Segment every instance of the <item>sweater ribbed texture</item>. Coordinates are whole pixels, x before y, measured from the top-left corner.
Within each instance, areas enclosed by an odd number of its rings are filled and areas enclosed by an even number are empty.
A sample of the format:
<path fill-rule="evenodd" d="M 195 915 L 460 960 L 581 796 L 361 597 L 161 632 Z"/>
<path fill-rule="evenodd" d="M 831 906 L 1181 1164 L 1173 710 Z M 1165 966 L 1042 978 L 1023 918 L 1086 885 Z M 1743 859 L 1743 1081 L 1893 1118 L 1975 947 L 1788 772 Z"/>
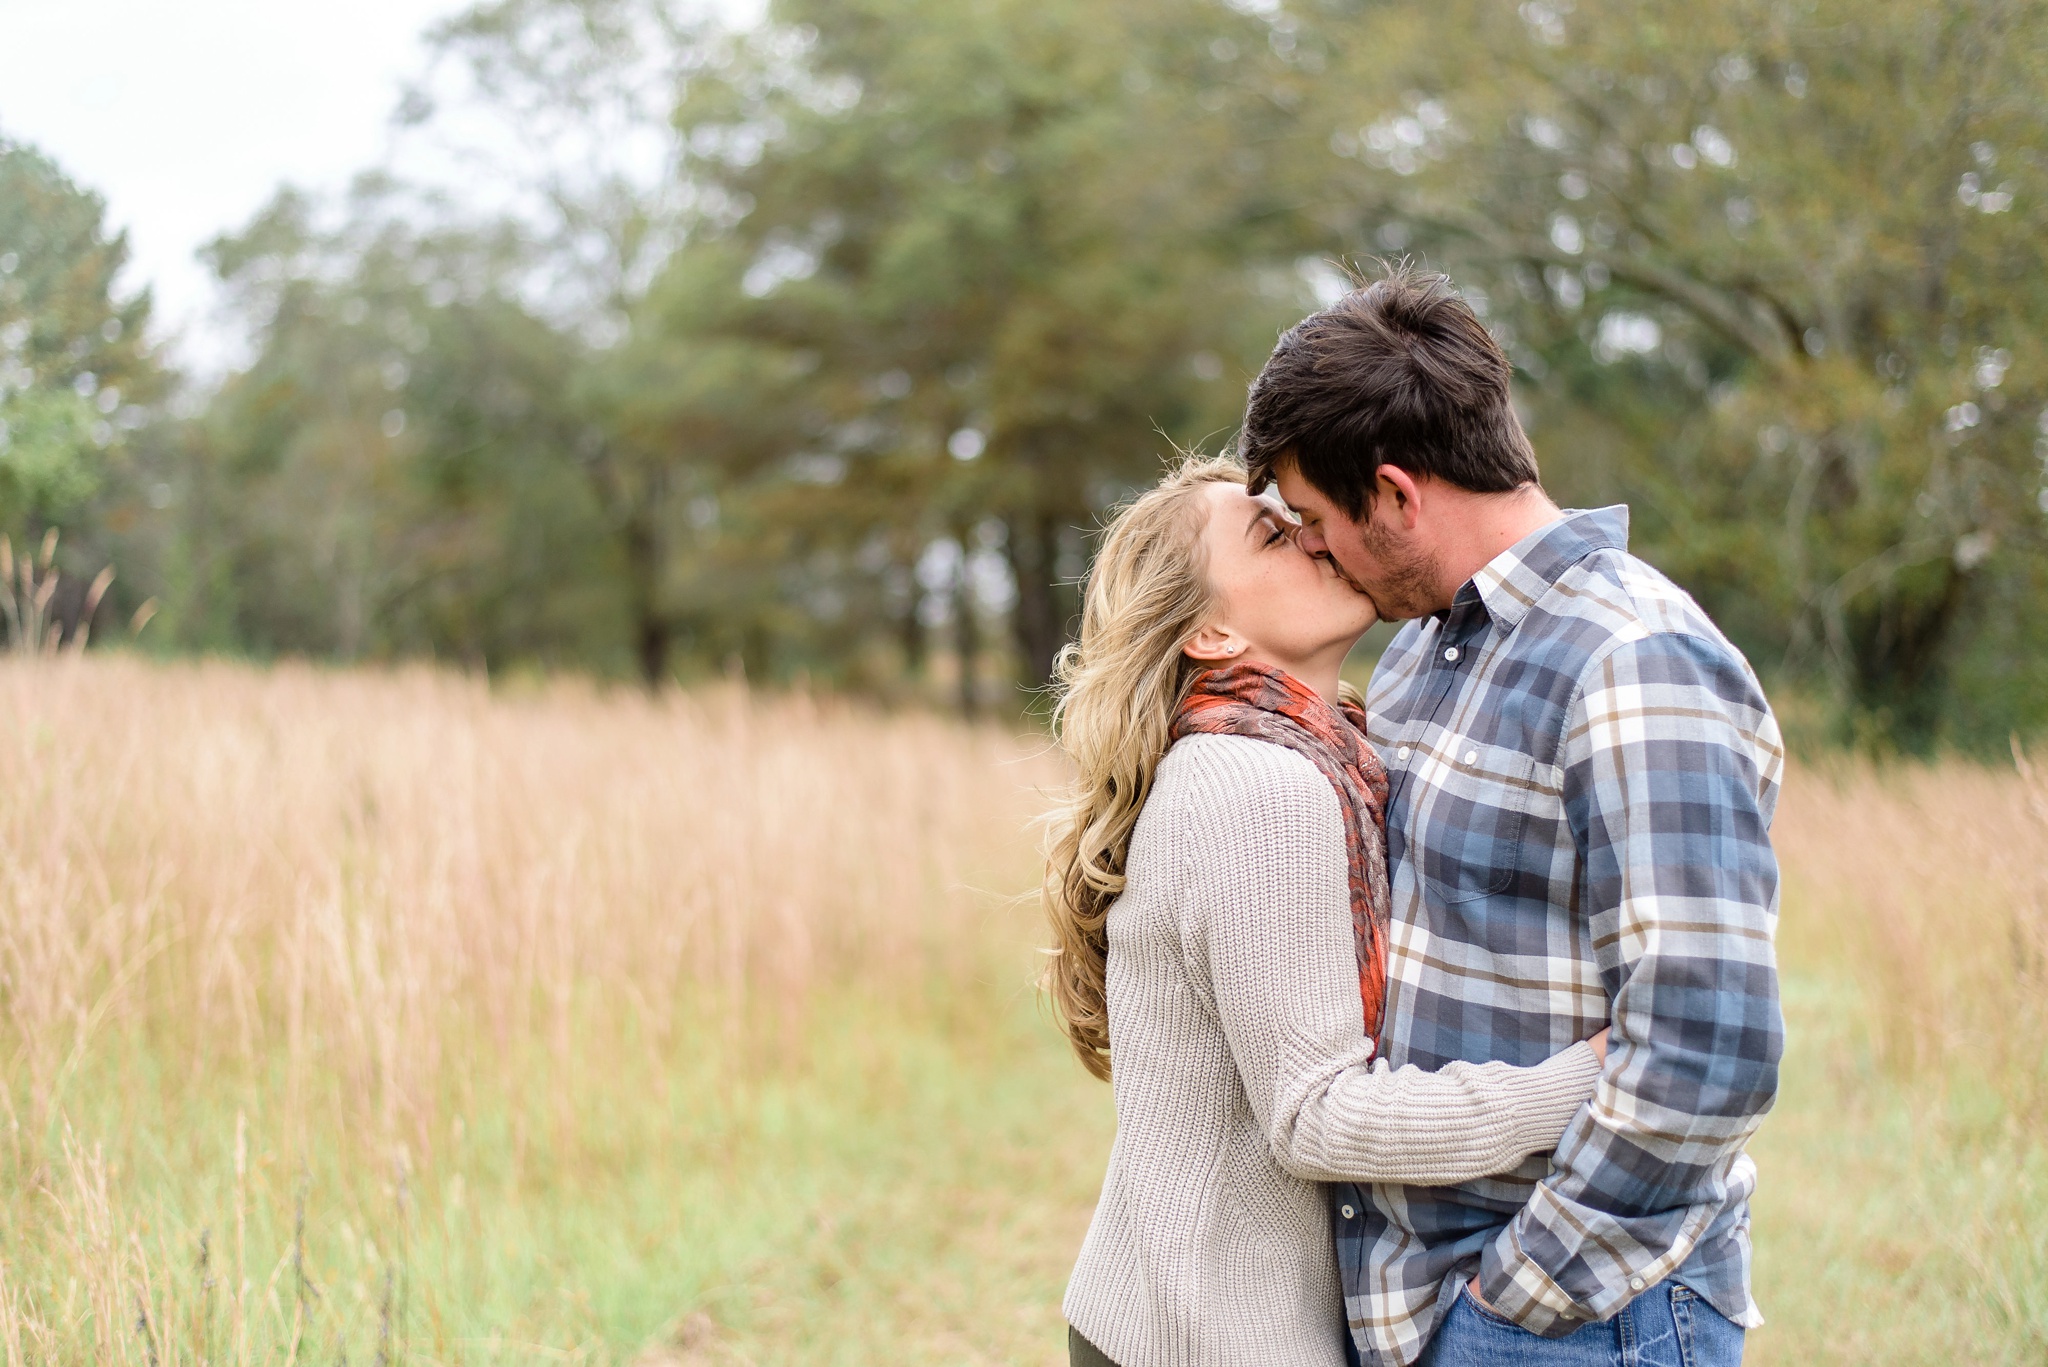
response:
<path fill-rule="evenodd" d="M 1164 758 L 1126 859 L 1127 888 L 1108 913 L 1108 1002 L 1118 1128 L 1101 1197 L 1063 1303 L 1066 1320 L 1123 1367 L 1343 1367 L 1343 1311 L 1322 1180 L 1429 1185 L 1464 1181 L 1516 1167 L 1526 1155 L 1550 1151 L 1595 1084 L 1600 1063 L 1583 1042 L 1532 1068 L 1454 1062 L 1437 1073 L 1387 1069 L 1364 1036 L 1351 931 L 1343 824 L 1333 789 L 1306 759 L 1277 745 L 1244 737 L 1204 735 L 1181 739 Z"/>

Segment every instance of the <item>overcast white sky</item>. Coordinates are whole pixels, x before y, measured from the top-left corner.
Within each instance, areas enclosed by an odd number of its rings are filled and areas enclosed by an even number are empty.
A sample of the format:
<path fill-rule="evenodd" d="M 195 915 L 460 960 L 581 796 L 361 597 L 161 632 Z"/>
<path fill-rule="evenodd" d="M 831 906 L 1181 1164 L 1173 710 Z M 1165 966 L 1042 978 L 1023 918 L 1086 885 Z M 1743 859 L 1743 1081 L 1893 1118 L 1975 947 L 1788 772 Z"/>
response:
<path fill-rule="evenodd" d="M 206 274 L 192 254 L 207 238 L 244 222 L 283 180 L 316 190 L 334 190 L 383 156 L 399 85 L 425 64 L 418 36 L 430 21 L 463 8 L 458 0 L 0 0 L 0 133 L 35 144 L 58 160 L 75 180 L 107 197 L 111 222 L 129 230 L 134 262 L 125 284 L 154 286 L 160 332 L 189 334 L 177 353 L 203 365 L 218 358 L 220 339 L 205 328 L 212 298 Z"/>

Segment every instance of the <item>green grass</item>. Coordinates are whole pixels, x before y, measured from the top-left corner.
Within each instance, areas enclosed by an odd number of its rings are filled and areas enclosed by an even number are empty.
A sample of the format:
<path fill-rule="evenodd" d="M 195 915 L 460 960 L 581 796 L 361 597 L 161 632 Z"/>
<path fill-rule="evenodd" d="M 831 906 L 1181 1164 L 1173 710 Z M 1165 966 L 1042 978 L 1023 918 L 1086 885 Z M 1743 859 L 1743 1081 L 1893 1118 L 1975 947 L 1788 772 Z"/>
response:
<path fill-rule="evenodd" d="M 292 1258 L 295 1211 L 305 1207 L 302 1361 L 460 1363 L 1056 1363 L 1064 1352 L 1058 1301 L 1113 1135 L 1107 1089 L 1082 1075 L 1026 991 L 987 984 L 982 1000 L 887 1006 L 848 995 L 818 1009 L 779 1058 L 722 1059 L 720 1032 L 696 1031 L 665 1070 L 607 1070 L 580 1080 L 563 1115 L 538 1077 L 530 1105 L 457 1109 L 426 1153 L 393 1155 L 386 1171 L 344 1164 L 336 1136 L 267 1136 L 262 1085 L 234 1097 L 188 1097 L 175 1077 L 102 1078 L 73 1097 L 73 1125 L 89 1128 L 96 1100 L 125 1118 L 126 1148 L 105 1158 L 159 1276 L 185 1277 L 179 1322 L 151 1330 L 234 1362 L 234 1113 L 244 1110 L 249 1128 L 246 1249 L 251 1361 L 287 1357 L 300 1283 Z M 1960 1077 L 1941 1092 L 1895 1082 L 1860 1045 L 1868 1005 L 1844 984 L 1794 970 L 1786 982 L 1792 1037 L 1782 1101 L 1755 1148 L 1764 1176 L 1756 1208 L 1758 1294 L 1770 1324 L 1750 1337 L 1753 1363 L 2037 1364 L 2048 1360 L 2048 1149 L 1987 1091 Z M 34 1241 L 72 1238 L 16 1172 L 7 1217 L 12 1275 L 34 1283 Z M 87 1296 L 72 1290 L 73 1344 L 89 1341 Z M 208 1229 L 210 1312 L 201 1293 L 197 1230 Z"/>
<path fill-rule="evenodd" d="M 298 1361 L 523 1362 L 1010 1363 L 1058 1361 L 1065 1349 L 1058 1297 L 1092 1204 L 1114 1122 L 1106 1089 L 1082 1077 L 1026 990 L 993 988 L 972 1009 L 888 1006 L 846 995 L 818 1006 L 796 1047 L 754 1060 L 720 1058 L 723 1031 L 698 1031 L 665 1071 L 603 1069 L 577 1082 L 565 1114 L 539 1079 L 530 1104 L 456 1108 L 428 1153 L 394 1153 L 381 1171 L 340 1135 L 271 1136 L 263 1103 L 276 1085 L 248 1085 L 239 1096 L 186 1096 L 176 1078 L 98 1078 L 72 1095 L 72 1125 L 85 1132 L 104 1108 L 105 1169 L 115 1198 L 111 1227 L 136 1227 L 161 1301 L 167 1276 L 182 1307 L 149 1330 L 161 1353 L 235 1362 L 235 1115 L 247 1116 L 244 1267 L 250 1360 L 283 1361 L 298 1327 Z M 88 1361 L 92 1310 L 86 1291 L 38 1279 L 38 1244 L 59 1280 L 80 1236 L 35 1186 L 76 1191 L 70 1168 L 58 1173 L 10 1173 L 7 1227 L 29 1237 L 7 1250 L 10 1277 L 64 1333 L 53 1360 Z M 131 1361 L 146 1361 L 145 1334 L 130 1327 Z M 295 1222 L 304 1209 L 303 1251 L 294 1262 Z"/>
<path fill-rule="evenodd" d="M 1784 983 L 1790 1042 L 1780 1102 L 1753 1148 L 1762 1173 L 1754 1208 L 1757 1296 L 1769 1323 L 1750 1337 L 1749 1362 L 1760 1364 L 1906 1364 L 2035 1367 L 2048 1362 L 2048 1138 L 2029 1125 L 1984 1078 L 1966 1073 L 1907 1082 L 1886 1072 L 1868 1042 L 1870 1002 L 1844 979 L 1793 967 Z"/>

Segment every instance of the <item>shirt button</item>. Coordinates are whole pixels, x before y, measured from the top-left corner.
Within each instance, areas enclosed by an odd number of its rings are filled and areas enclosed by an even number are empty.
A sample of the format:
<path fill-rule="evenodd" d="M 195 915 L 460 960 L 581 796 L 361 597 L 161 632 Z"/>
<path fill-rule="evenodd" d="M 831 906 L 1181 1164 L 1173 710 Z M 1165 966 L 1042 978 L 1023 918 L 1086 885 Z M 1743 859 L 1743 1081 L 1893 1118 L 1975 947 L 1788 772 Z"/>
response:
<path fill-rule="evenodd" d="M 1443 653 L 1443 657 L 1446 661 L 1455 662 L 1459 659 L 1460 652 L 1457 647 L 1453 646 L 1445 649 Z"/>
<path fill-rule="evenodd" d="M 1478 758 L 1478 754 L 1476 750 L 1468 750 L 1464 756 L 1464 763 L 1469 766 L 1476 765 Z"/>
<path fill-rule="evenodd" d="M 1642 1277 L 1638 1276 L 1631 1278 L 1629 1284 L 1632 1290 L 1641 1291 L 1644 1287 L 1645 1283 Z"/>
<path fill-rule="evenodd" d="M 1353 1205 L 1346 1204 L 1340 1208 L 1342 1217 L 1348 1220 L 1354 1218 L 1355 1212 Z"/>
<path fill-rule="evenodd" d="M 1572 1321 L 1578 1318 L 1574 1311 L 1567 1310 L 1560 1313 L 1560 1319 L 1566 1321 Z"/>
<path fill-rule="evenodd" d="M 1411 751 L 1409 747 L 1403 746 L 1397 749 L 1397 759 L 1404 762 L 1408 760 L 1411 755 Z"/>

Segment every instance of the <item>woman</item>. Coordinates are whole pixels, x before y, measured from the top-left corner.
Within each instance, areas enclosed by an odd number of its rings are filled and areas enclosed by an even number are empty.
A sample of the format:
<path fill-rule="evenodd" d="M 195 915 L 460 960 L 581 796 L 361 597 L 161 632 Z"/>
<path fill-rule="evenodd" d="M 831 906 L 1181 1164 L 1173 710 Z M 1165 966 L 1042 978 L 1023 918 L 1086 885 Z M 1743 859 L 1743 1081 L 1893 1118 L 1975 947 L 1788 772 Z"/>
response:
<path fill-rule="evenodd" d="M 1292 521 L 1278 503 L 1249 496 L 1236 466 L 1215 460 L 1187 462 L 1115 517 L 1088 580 L 1080 641 L 1060 661 L 1060 739 L 1079 771 L 1071 801 L 1053 818 L 1045 896 L 1057 941 L 1048 981 L 1060 1019 L 1084 1065 L 1113 1082 L 1119 1127 L 1102 1194 L 1064 1302 L 1075 1363 L 1146 1367 L 1201 1363 L 1336 1367 L 1350 1360 L 1322 1181 L 1448 1184 L 1506 1170 L 1554 1145 L 1597 1079 L 1605 1039 L 1576 1045 L 1535 1068 L 1456 1063 L 1433 1075 L 1373 1061 L 1385 987 L 1388 893 L 1384 839 L 1385 771 L 1363 736 L 1364 713 L 1340 694 L 1340 663 L 1377 616 L 1373 602 L 1295 544 Z"/>

